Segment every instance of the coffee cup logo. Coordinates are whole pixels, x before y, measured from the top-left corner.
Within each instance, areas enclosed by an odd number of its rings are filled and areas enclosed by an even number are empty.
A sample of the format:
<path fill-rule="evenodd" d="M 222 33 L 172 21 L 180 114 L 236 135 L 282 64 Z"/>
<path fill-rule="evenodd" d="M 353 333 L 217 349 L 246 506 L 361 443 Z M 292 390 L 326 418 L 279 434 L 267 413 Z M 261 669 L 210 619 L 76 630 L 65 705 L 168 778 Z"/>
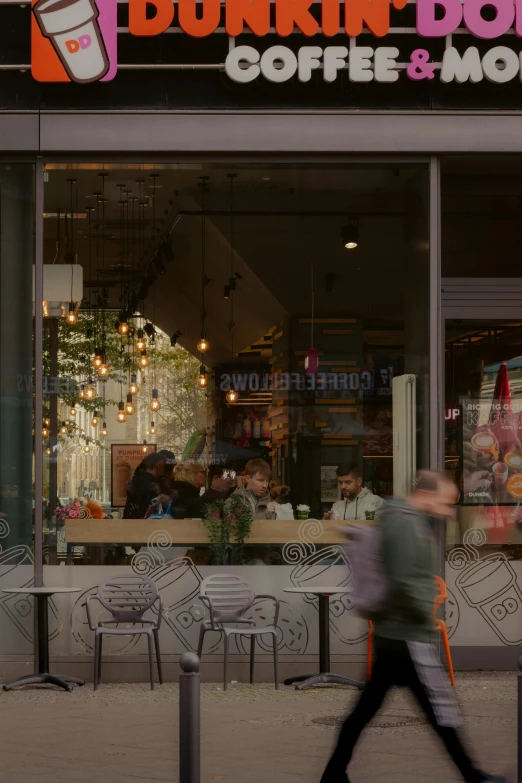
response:
<path fill-rule="evenodd" d="M 32 10 L 43 35 L 50 41 L 70 79 L 79 83 L 87 83 L 101 80 L 107 73 L 110 66 L 109 59 L 98 20 L 99 12 L 95 0 L 38 0 Z"/>

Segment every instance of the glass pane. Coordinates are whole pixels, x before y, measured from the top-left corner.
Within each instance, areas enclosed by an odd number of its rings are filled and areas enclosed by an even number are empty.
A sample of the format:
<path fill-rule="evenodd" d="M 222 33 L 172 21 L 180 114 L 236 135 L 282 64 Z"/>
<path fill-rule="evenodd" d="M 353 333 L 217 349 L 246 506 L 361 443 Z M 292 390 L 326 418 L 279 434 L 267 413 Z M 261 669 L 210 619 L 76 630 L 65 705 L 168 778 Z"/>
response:
<path fill-rule="evenodd" d="M 0 588 L 15 587 L 29 583 L 34 574 L 33 557 L 33 337 L 32 289 L 34 254 L 34 170 L 32 165 L 2 165 L 0 169 L 0 440 L 2 445 L 0 452 Z M 13 595 L 0 594 L 2 624 L 0 635 L 0 654 L 32 654 L 34 619 L 31 603 Z M 7 674 L 10 670 L 7 663 L 3 671 Z"/>

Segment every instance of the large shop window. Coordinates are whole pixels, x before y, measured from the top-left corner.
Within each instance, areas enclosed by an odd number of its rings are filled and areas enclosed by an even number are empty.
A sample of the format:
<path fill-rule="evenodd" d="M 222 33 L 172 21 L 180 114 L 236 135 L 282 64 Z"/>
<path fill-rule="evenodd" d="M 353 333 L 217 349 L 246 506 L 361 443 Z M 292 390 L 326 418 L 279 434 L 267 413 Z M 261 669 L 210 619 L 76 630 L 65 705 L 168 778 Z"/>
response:
<path fill-rule="evenodd" d="M 322 522 L 314 530 L 318 548 L 337 542 L 339 520 L 370 518 L 376 505 L 403 485 L 409 471 L 428 464 L 429 205 L 428 166 L 390 164 L 229 166 L 225 165 L 52 165 L 47 166 L 44 225 L 44 282 L 56 291 L 44 304 L 44 360 L 47 376 L 58 379 L 56 389 L 45 390 L 44 433 L 46 564 L 138 565 L 161 551 L 161 560 L 187 554 L 197 564 L 284 564 L 284 545 L 299 537 L 299 525 L 306 518 Z M 394 429 L 405 428 L 410 421 L 409 453 L 393 461 Z M 224 502 L 234 489 L 237 506 Z M 223 535 L 222 515 L 231 529 Z"/>

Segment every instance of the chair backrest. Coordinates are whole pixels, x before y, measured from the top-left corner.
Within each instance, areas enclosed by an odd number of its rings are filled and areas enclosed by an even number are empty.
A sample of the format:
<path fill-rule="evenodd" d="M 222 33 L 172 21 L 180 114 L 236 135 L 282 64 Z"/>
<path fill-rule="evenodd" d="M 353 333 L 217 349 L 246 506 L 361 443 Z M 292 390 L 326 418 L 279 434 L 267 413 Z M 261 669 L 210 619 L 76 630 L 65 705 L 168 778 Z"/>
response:
<path fill-rule="evenodd" d="M 219 622 L 236 622 L 252 604 L 256 596 L 254 587 L 248 580 L 233 574 L 215 574 L 206 578 L 201 585 L 200 594 L 206 596 L 211 603 L 214 614 L 214 619 Z"/>
<path fill-rule="evenodd" d="M 447 592 L 447 588 L 444 580 L 440 576 L 434 575 L 435 587 L 435 596 L 433 613 L 435 620 L 437 613 L 438 609 L 444 604 L 448 597 Z"/>
<path fill-rule="evenodd" d="M 157 598 L 157 588 L 154 582 L 148 577 L 132 574 L 118 575 L 118 576 L 108 579 L 99 585 L 97 597 L 100 602 L 113 616 L 119 622 L 140 622 L 145 612 L 151 607 Z"/>

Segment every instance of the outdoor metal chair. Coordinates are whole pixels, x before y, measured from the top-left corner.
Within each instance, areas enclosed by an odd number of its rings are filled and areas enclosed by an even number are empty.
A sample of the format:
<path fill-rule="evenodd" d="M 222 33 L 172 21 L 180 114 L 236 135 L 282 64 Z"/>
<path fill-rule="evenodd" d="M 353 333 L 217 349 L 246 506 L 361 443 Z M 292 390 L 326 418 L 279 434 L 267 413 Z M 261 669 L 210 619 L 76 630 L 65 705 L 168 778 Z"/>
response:
<path fill-rule="evenodd" d="M 215 574 L 205 579 L 201 585 L 199 598 L 209 611 L 209 621 L 203 621 L 200 630 L 198 649 L 198 658 L 202 653 L 204 637 L 207 631 L 217 631 L 224 636 L 224 674 L 223 689 L 227 690 L 229 639 L 230 635 L 241 635 L 250 637 L 250 683 L 253 683 L 255 643 L 256 637 L 265 634 L 272 634 L 273 640 L 274 671 L 275 687 L 278 690 L 278 672 L 277 627 L 280 607 L 279 600 L 273 595 L 256 594 L 254 587 L 248 580 L 234 574 Z M 259 599 L 268 599 L 274 601 L 275 606 L 273 624 L 258 628 L 254 621 L 245 617 L 246 611 Z M 228 627 L 229 624 L 237 627 Z"/>
<path fill-rule="evenodd" d="M 96 595 L 90 595 L 86 602 L 87 618 L 90 629 L 95 632 L 94 657 L 94 689 L 95 691 L 101 678 L 102 644 L 103 635 L 146 635 L 148 643 L 149 670 L 151 689 L 154 689 L 153 639 L 155 646 L 159 683 L 163 684 L 162 670 L 159 643 L 159 633 L 162 617 L 162 602 L 155 584 L 150 578 L 134 574 L 118 575 L 103 582 L 99 587 Z M 112 615 L 112 619 L 102 619 L 95 623 L 92 615 L 91 604 L 92 600 L 97 600 Z M 158 601 L 157 619 L 145 619 L 144 614 Z M 120 625 L 125 623 L 124 627 L 111 627 Z"/>

